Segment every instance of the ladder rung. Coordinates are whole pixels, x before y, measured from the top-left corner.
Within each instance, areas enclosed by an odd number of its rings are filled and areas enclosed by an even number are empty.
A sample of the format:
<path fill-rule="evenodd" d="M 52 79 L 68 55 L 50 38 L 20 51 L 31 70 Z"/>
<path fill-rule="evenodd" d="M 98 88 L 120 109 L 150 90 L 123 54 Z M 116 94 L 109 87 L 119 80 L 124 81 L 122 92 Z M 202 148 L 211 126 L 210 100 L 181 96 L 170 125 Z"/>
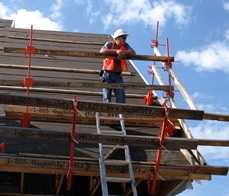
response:
<path fill-rule="evenodd" d="M 116 121 L 125 120 L 123 118 L 115 117 L 100 117 L 100 120 L 107 120 Z"/>
<path fill-rule="evenodd" d="M 128 161 L 124 160 L 117 160 L 113 159 L 115 160 L 106 160 L 104 161 L 106 165 L 117 166 L 126 166 L 130 163 Z"/>
<path fill-rule="evenodd" d="M 113 134 L 118 135 L 122 135 L 124 134 L 120 131 L 107 130 L 103 130 L 103 132 L 101 129 L 101 133 L 104 134 Z"/>
<path fill-rule="evenodd" d="M 103 147 L 106 148 L 112 148 L 123 149 L 127 148 L 123 145 L 111 145 L 103 144 Z"/>
<path fill-rule="evenodd" d="M 127 183 L 131 182 L 131 179 L 129 178 L 113 177 L 107 177 L 107 181 L 109 182 L 118 183 Z"/>
<path fill-rule="evenodd" d="M 120 195 L 108 195 L 111 196 L 122 196 Z"/>

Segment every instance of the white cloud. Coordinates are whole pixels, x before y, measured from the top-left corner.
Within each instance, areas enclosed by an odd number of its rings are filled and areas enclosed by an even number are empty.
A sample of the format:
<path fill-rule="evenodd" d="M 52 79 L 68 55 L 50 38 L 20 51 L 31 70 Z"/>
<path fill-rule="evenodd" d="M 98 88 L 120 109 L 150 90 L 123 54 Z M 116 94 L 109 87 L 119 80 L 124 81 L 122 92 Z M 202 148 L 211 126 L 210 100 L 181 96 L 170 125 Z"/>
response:
<path fill-rule="evenodd" d="M 34 29 L 53 30 L 61 30 L 62 28 L 59 24 L 47 17 L 44 17 L 42 13 L 41 12 L 37 10 L 33 11 L 29 11 L 24 9 L 21 9 L 14 13 L 7 18 L 9 18 L 14 20 L 15 22 L 15 27 L 18 28 L 30 28 L 30 25 L 33 24 Z"/>
<path fill-rule="evenodd" d="M 10 11 L 9 10 L 4 4 L 0 2 L 0 18 L 6 18 Z"/>
<path fill-rule="evenodd" d="M 225 39 L 229 40 L 229 29 L 227 30 L 226 30 L 224 35 L 225 37 Z"/>
<path fill-rule="evenodd" d="M 0 17 L 6 19 L 10 19 L 15 21 L 15 27 L 18 28 L 30 28 L 31 24 L 33 24 L 34 28 L 34 29 L 53 30 L 62 30 L 62 26 L 57 22 L 48 17 L 45 17 L 42 12 L 41 12 L 38 10 L 32 10 L 32 11 L 24 9 L 19 9 L 15 11 L 9 8 L 2 3 L 0 3 Z"/>
<path fill-rule="evenodd" d="M 225 140 L 229 140 L 229 124 L 227 123 L 218 122 L 210 121 L 206 121 L 201 123 L 197 126 L 191 127 L 190 130 L 191 130 L 194 137 L 200 139 L 198 138 L 207 139 L 212 139 Z M 209 159 L 210 160 L 223 159 L 227 159 L 229 156 L 229 148 L 221 147 L 211 147 L 207 146 L 205 147 L 201 147 L 200 150 L 204 157 Z"/>
<path fill-rule="evenodd" d="M 225 106 L 221 104 L 215 103 L 215 99 L 214 96 L 200 92 L 197 91 L 193 93 L 191 97 L 192 97 L 195 103 L 197 103 L 196 105 L 198 109 L 203 110 L 206 112 L 223 113 L 229 113 L 229 109 Z"/>
<path fill-rule="evenodd" d="M 166 1 L 163 0 L 159 1 L 152 1 L 152 7 L 148 0 L 128 0 L 124 1 L 108 0 L 104 0 L 109 7 L 108 14 L 104 16 L 103 22 L 106 28 L 111 25 L 121 25 L 125 23 L 132 22 L 143 22 L 147 25 L 151 25 L 151 26 L 155 25 L 157 21 L 160 21 L 161 26 L 165 25 L 165 24 L 169 18 L 174 18 L 177 24 L 183 24 L 187 23 L 189 17 L 190 11 L 190 7 L 184 6 L 179 4 L 172 0 Z"/>
<path fill-rule="evenodd" d="M 203 110 L 206 112 L 222 113 L 228 113 L 228 108 L 224 106 L 210 104 L 204 103 L 198 103 L 197 106 L 198 109 Z"/>
<path fill-rule="evenodd" d="M 62 8 L 64 3 L 63 0 L 55 0 L 54 4 L 51 6 L 51 12 L 52 10 L 51 17 L 51 18 L 56 19 L 58 19 L 62 16 L 61 11 Z"/>
<path fill-rule="evenodd" d="M 176 55 L 176 60 L 181 62 L 185 65 L 191 65 L 196 67 L 196 70 L 201 71 L 206 70 L 210 71 L 219 70 L 226 72 L 229 72 L 229 46 L 226 41 L 220 41 L 209 44 L 201 49 L 186 51 L 178 51 Z"/>
<path fill-rule="evenodd" d="M 229 1 L 224 1 L 224 5 L 223 5 L 225 10 L 229 11 Z"/>

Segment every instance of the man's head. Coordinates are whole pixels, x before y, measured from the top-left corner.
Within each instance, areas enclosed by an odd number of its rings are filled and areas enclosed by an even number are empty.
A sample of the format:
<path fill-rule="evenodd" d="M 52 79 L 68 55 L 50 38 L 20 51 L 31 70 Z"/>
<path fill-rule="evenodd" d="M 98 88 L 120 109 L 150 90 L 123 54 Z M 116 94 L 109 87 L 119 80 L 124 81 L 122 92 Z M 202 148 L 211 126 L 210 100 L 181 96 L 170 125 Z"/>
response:
<path fill-rule="evenodd" d="M 125 42 L 126 39 L 128 35 L 128 33 L 127 33 L 122 29 L 118 29 L 114 32 L 113 36 L 112 36 L 116 43 L 118 45 L 123 42 Z"/>

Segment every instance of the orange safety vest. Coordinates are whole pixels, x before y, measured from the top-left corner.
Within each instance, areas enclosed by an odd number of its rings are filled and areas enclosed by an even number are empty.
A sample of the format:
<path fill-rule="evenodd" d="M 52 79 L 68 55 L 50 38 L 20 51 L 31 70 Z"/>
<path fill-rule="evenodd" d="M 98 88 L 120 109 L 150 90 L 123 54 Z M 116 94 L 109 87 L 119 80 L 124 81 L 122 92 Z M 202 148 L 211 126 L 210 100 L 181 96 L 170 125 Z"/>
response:
<path fill-rule="evenodd" d="M 115 71 L 115 65 L 116 67 L 115 63 L 114 58 L 105 58 L 103 61 L 103 70 L 109 71 L 113 72 L 111 71 Z M 126 71 L 127 71 L 127 64 L 126 60 L 122 59 L 120 60 L 121 62 L 121 72 Z M 123 44 L 120 46 L 120 50 L 126 50 L 125 44 Z M 110 49 L 114 49 L 114 47 L 115 43 L 113 41 L 112 44 L 112 48 Z"/>

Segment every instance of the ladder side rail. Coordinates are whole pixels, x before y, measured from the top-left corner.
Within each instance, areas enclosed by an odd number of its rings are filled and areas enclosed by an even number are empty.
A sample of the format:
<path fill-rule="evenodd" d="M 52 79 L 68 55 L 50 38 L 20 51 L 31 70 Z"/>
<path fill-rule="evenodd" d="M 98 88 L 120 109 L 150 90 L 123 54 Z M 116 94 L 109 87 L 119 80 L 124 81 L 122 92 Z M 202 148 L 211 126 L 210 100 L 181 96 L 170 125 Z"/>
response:
<path fill-rule="evenodd" d="M 125 149 L 124 151 L 125 153 L 125 159 L 128 163 L 129 176 L 131 179 L 131 187 L 133 195 L 133 196 L 137 196 L 138 194 L 137 195 L 136 183 L 134 174 L 133 169 L 132 163 L 131 160 L 129 147 L 128 145 L 124 145 Z M 125 126 L 124 119 L 122 114 L 119 114 L 121 129 L 122 131 L 124 136 L 126 136 L 127 135 Z"/>
<path fill-rule="evenodd" d="M 100 177 L 102 189 L 102 192 L 103 196 L 107 196 L 109 195 L 108 190 L 107 182 L 106 177 L 106 168 L 104 162 L 103 147 L 102 143 L 99 143 L 99 161 L 100 173 Z M 99 112 L 96 112 L 96 122 L 97 134 L 101 134 L 100 125 L 100 116 Z"/>

